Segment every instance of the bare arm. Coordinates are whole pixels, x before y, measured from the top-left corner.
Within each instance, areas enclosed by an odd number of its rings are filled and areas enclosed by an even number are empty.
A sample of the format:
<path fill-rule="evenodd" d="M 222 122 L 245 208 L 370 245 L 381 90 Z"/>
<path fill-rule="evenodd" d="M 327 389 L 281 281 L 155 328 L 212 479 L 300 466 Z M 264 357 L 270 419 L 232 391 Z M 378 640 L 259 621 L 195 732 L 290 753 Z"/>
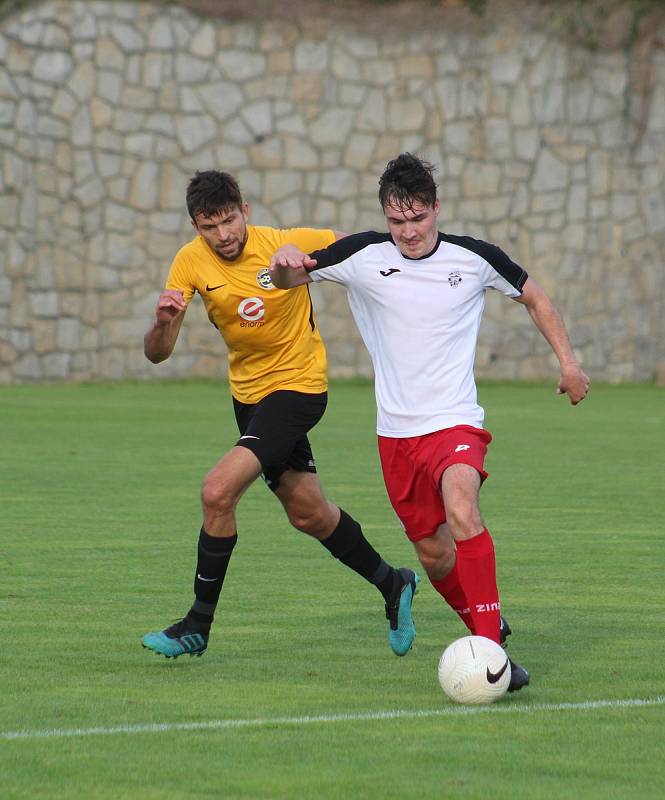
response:
<path fill-rule="evenodd" d="M 524 285 L 522 295 L 515 300 L 524 305 L 536 326 L 551 346 L 559 362 L 561 373 L 557 392 L 561 394 L 567 394 L 572 405 L 576 405 L 585 398 L 589 390 L 590 380 L 583 371 L 573 351 L 563 320 L 547 295 L 532 279 L 528 278 Z"/>
<path fill-rule="evenodd" d="M 165 290 L 159 295 L 156 311 L 156 318 L 153 325 L 144 336 L 144 352 L 147 358 L 153 363 L 159 363 L 169 358 L 174 349 L 186 310 L 186 304 L 181 291 L 171 290 Z"/>
<path fill-rule="evenodd" d="M 310 268 L 316 266 L 316 260 L 312 259 L 295 245 L 287 244 L 279 248 L 274 254 L 270 263 L 270 271 L 273 284 L 278 288 L 288 289 L 312 282 L 306 271 L 306 267 Z"/>
<path fill-rule="evenodd" d="M 271 260 L 270 267 L 272 282 L 277 288 L 290 289 L 311 282 L 305 268 L 311 268 L 316 266 L 316 260 L 308 258 L 306 254 L 296 246 L 291 244 L 285 244 L 276 251 Z M 336 242 L 348 236 L 348 234 L 333 229 Z"/>

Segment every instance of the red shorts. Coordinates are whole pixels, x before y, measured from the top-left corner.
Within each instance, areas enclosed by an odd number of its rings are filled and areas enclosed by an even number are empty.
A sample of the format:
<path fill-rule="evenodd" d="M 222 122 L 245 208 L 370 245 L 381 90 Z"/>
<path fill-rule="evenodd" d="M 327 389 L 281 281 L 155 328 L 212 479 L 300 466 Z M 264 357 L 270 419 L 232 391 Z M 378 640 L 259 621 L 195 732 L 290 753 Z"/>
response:
<path fill-rule="evenodd" d="M 487 430 L 467 425 L 460 425 L 420 436 L 405 438 L 378 437 L 379 451 L 383 474 L 390 501 L 410 540 L 417 541 L 433 535 L 439 526 L 447 520 L 440 487 L 441 477 L 444 471 L 453 464 L 460 463 L 468 464 L 477 470 L 483 482 L 488 475 L 484 468 L 484 459 L 492 436 Z"/>

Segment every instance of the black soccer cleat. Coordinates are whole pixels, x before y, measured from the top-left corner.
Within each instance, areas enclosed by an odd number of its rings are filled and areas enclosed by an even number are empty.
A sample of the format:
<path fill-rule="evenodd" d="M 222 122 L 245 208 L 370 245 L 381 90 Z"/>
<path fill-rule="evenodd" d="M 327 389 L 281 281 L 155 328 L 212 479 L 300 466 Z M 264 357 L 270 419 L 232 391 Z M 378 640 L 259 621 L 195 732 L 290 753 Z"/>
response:
<path fill-rule="evenodd" d="M 510 626 L 506 619 L 501 615 L 500 618 L 500 644 L 504 645 L 508 636 L 512 635 L 512 631 Z"/>
<path fill-rule="evenodd" d="M 528 671 L 509 658 L 511 669 L 511 679 L 507 691 L 510 692 L 518 691 L 524 687 L 529 685 L 530 681 L 530 676 Z"/>

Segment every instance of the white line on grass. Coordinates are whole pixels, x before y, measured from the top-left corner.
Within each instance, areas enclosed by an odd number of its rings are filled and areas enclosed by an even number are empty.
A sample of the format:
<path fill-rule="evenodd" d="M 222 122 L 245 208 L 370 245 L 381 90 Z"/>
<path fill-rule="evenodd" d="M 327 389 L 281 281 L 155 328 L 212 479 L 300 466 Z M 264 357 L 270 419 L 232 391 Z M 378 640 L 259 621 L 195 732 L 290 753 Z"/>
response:
<path fill-rule="evenodd" d="M 544 704 L 501 704 L 485 706 L 446 706 L 438 709 L 422 710 L 391 710 L 385 711 L 290 717 L 215 720 L 185 723 L 158 723 L 85 728 L 70 728 L 0 732 L 0 740 L 76 737 L 104 735 L 156 733 L 178 731 L 216 730 L 278 726 L 299 726 L 311 724 L 320 724 L 449 716 L 461 716 L 478 714 L 539 713 L 644 707 L 665 705 L 665 695 L 650 698 L 617 700 L 599 700 L 574 703 Z"/>

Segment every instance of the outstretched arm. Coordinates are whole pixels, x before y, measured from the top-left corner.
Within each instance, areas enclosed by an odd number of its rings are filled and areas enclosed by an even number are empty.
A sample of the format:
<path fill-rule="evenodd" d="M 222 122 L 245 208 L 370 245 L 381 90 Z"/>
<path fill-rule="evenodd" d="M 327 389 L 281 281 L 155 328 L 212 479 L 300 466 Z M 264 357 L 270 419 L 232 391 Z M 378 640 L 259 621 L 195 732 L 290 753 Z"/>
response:
<path fill-rule="evenodd" d="M 158 363 L 167 359 L 173 352 L 186 310 L 186 304 L 181 290 L 165 290 L 159 296 L 156 311 L 156 318 L 153 325 L 144 336 L 144 353 L 151 362 Z"/>
<path fill-rule="evenodd" d="M 572 405 L 576 405 L 585 398 L 589 390 L 590 380 L 583 371 L 573 352 L 563 320 L 545 292 L 529 277 L 523 287 L 522 295 L 514 299 L 525 306 L 536 326 L 551 346 L 559 361 L 561 373 L 557 392 L 561 394 L 567 394 Z"/>
<path fill-rule="evenodd" d="M 273 284 L 278 288 L 288 289 L 312 282 L 305 269 L 316 266 L 316 260 L 312 259 L 297 247 L 291 244 L 285 244 L 274 253 L 270 263 L 270 271 Z"/>

